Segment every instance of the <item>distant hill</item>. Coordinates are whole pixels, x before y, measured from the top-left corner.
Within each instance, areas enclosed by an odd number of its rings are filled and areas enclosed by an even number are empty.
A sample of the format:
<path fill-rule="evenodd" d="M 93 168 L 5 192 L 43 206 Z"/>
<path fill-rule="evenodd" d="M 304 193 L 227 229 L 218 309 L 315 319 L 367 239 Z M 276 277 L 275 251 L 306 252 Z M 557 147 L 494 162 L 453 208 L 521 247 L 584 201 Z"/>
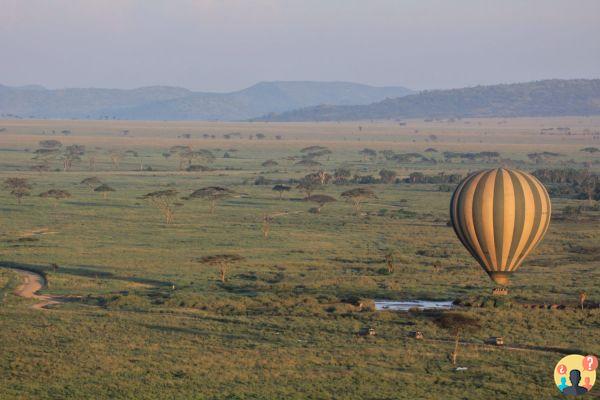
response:
<path fill-rule="evenodd" d="M 241 91 L 222 93 L 195 92 L 182 88 L 161 86 L 147 87 L 129 90 L 111 89 L 81 88 L 50 90 L 37 85 L 17 87 L 0 86 L 0 117 L 43 118 L 110 119 L 167 120 L 246 120 L 270 113 L 279 113 L 294 109 L 322 104 L 343 105 L 372 103 L 387 98 L 398 97 L 413 93 L 411 90 L 401 87 L 379 87 L 343 82 L 262 82 Z"/>
<path fill-rule="evenodd" d="M 600 79 L 579 79 L 577 80 L 547 80 L 524 83 L 481 86 L 458 89 L 426 91 L 398 98 L 388 99 L 367 105 L 338 106 L 332 105 L 322 105 L 263 116 L 256 120 L 269 121 L 321 121 L 408 118 L 489 117 L 552 116 L 581 115 L 600 115 Z"/>

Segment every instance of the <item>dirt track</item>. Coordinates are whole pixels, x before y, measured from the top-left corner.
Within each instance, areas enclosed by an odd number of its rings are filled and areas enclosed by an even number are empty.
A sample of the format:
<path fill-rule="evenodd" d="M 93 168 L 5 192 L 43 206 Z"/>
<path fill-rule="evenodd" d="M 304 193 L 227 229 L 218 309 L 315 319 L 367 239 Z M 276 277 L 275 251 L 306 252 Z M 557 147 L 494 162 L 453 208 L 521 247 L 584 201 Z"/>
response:
<path fill-rule="evenodd" d="M 46 282 L 44 277 L 40 274 L 25 270 L 13 268 L 13 270 L 24 278 L 23 283 L 13 292 L 18 296 L 26 298 L 33 298 L 41 301 L 33 305 L 32 308 L 39 309 L 46 309 L 52 305 L 59 304 L 60 300 L 53 296 L 36 294 L 40 289 L 44 287 Z"/>

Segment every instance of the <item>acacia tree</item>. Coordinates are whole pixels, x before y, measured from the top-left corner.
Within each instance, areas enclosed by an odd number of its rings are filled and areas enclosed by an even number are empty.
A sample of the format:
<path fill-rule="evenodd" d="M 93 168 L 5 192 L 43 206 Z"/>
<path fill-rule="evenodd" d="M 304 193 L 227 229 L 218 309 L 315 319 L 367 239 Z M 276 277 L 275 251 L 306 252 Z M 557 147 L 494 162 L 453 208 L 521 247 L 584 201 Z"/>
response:
<path fill-rule="evenodd" d="M 396 178 L 397 174 L 394 170 L 383 169 L 379 171 L 379 175 L 381 179 L 382 182 L 386 184 L 393 183 Z"/>
<path fill-rule="evenodd" d="M 167 157 L 166 154 L 173 155 L 178 155 L 179 157 L 179 170 L 182 170 L 186 157 L 186 156 L 190 155 L 192 151 L 190 146 L 184 145 L 175 145 L 177 146 L 173 146 L 169 149 L 168 153 L 164 153 L 165 157 Z"/>
<path fill-rule="evenodd" d="M 587 197 L 589 205 L 593 205 L 594 197 L 597 188 L 600 184 L 600 179 L 598 175 L 592 174 L 588 171 L 586 171 L 585 176 L 581 184 L 583 190 Z"/>
<path fill-rule="evenodd" d="M 139 155 L 141 154 L 134 150 L 126 150 L 124 154 L 126 156 L 130 156 L 138 159 L 139 163 L 139 171 L 143 171 L 143 156 Z"/>
<path fill-rule="evenodd" d="M 365 148 L 357 152 L 363 157 L 363 161 L 367 161 L 368 159 L 372 161 L 373 160 L 377 157 L 377 152 L 374 150 L 369 148 Z"/>
<path fill-rule="evenodd" d="M 302 179 L 298 185 L 295 187 L 306 194 L 306 198 L 310 197 L 315 190 L 320 186 L 317 182 L 305 179 Z"/>
<path fill-rule="evenodd" d="M 272 189 L 273 191 L 277 191 L 279 194 L 279 200 L 283 199 L 282 198 L 283 192 L 288 192 L 292 189 L 290 188 L 292 187 L 281 184 L 276 184 Z"/>
<path fill-rule="evenodd" d="M 115 189 L 106 184 L 102 184 L 94 189 L 94 192 L 102 193 L 104 199 L 107 199 L 110 192 L 114 192 L 116 190 Z"/>
<path fill-rule="evenodd" d="M 274 220 L 277 217 L 285 215 L 287 215 L 290 213 L 287 211 L 282 211 L 284 212 L 280 212 L 269 214 L 264 214 L 262 220 L 262 230 L 263 236 L 266 240 L 269 236 L 271 227 L 271 224 Z"/>
<path fill-rule="evenodd" d="M 334 182 L 337 184 L 341 184 L 345 183 L 351 178 L 352 174 L 351 170 L 347 168 L 342 167 L 337 169 L 334 172 Z"/>
<path fill-rule="evenodd" d="M 154 206 L 158 208 L 163 214 L 165 218 L 167 225 L 173 222 L 174 215 L 173 208 L 173 203 L 179 193 L 173 189 L 167 189 L 169 190 L 164 190 L 152 192 L 147 194 L 141 197 L 151 202 L 150 203 Z"/>
<path fill-rule="evenodd" d="M 96 167 L 96 151 L 93 150 L 91 151 L 86 152 L 88 156 L 88 162 L 89 170 L 91 171 L 95 171 Z M 95 148 L 98 149 L 100 148 Z"/>
<path fill-rule="evenodd" d="M 272 160 L 265 160 L 261 165 L 262 167 L 271 168 L 269 167 L 274 167 L 279 165 L 276 161 Z"/>
<path fill-rule="evenodd" d="M 60 154 L 60 149 L 56 148 L 40 148 L 35 151 L 33 159 L 42 163 L 45 167 L 49 169 L 50 163 L 55 160 Z"/>
<path fill-rule="evenodd" d="M 368 199 L 377 199 L 377 197 L 373 191 L 369 189 L 365 188 L 354 188 L 356 189 L 351 189 L 344 192 L 339 196 L 349 202 L 351 202 L 356 213 L 356 214 L 360 213 L 361 206 L 364 201 Z"/>
<path fill-rule="evenodd" d="M 38 172 L 40 173 L 49 171 L 49 166 L 44 164 L 38 164 L 31 167 L 29 168 L 33 171 Z"/>
<path fill-rule="evenodd" d="M 3 187 L 13 196 L 17 199 L 17 204 L 21 205 L 23 197 L 29 196 L 32 188 L 27 179 L 23 178 L 15 177 L 13 178 L 7 178 L 4 182 Z"/>
<path fill-rule="evenodd" d="M 216 203 L 225 199 L 235 197 L 239 197 L 239 194 L 227 188 L 216 186 L 212 186 L 199 189 L 193 192 L 187 199 L 203 199 L 208 201 L 210 205 L 210 213 L 214 212 L 216 205 Z"/>
<path fill-rule="evenodd" d="M 55 200 L 54 204 L 55 208 L 58 202 L 58 201 L 64 199 L 72 197 L 72 196 L 69 192 L 65 190 L 55 189 L 51 189 L 47 191 L 39 194 L 39 197 L 51 199 Z"/>
<path fill-rule="evenodd" d="M 302 159 L 294 164 L 294 165 L 306 167 L 310 169 L 317 169 L 315 168 L 320 167 L 323 165 L 319 162 L 314 160 L 308 159 Z"/>
<path fill-rule="evenodd" d="M 43 140 L 38 143 L 41 148 L 48 149 L 58 149 L 62 147 L 62 143 L 60 141 L 51 139 L 49 140 Z"/>
<path fill-rule="evenodd" d="M 48 170 L 50 165 L 51 161 L 57 158 L 60 153 L 60 148 L 62 147 L 62 143 L 57 140 L 43 140 L 39 142 L 40 148 L 35 151 L 33 159 L 41 162 L 42 164 L 34 167 L 34 170 L 41 172 Z"/>
<path fill-rule="evenodd" d="M 454 346 L 454 350 L 451 355 L 451 359 L 453 366 L 456 366 L 457 359 L 459 350 L 460 338 L 466 334 L 477 332 L 481 327 L 479 319 L 475 316 L 463 313 L 455 312 L 448 312 L 450 313 L 445 313 L 433 321 L 437 326 L 449 332 L 454 338 L 455 343 Z"/>
<path fill-rule="evenodd" d="M 245 260 L 245 258 L 239 255 L 235 254 L 218 254 L 216 255 L 211 255 L 202 257 L 197 259 L 197 263 L 198 262 L 209 265 L 218 266 L 219 268 L 220 279 L 222 283 L 226 283 L 226 277 L 228 269 L 230 264 L 238 262 Z"/>
<path fill-rule="evenodd" d="M 595 153 L 600 152 L 600 149 L 595 147 L 587 147 L 582 149 L 579 151 L 586 152 L 587 152 L 591 154 Z"/>
<path fill-rule="evenodd" d="M 304 148 L 300 150 L 301 153 L 308 154 L 313 153 L 324 150 L 328 150 L 328 148 L 323 146 L 315 145 L 311 146 L 309 146 Z"/>
<path fill-rule="evenodd" d="M 332 177 L 331 175 L 321 170 L 317 172 L 309 174 L 302 178 L 297 186 L 297 188 L 306 193 L 306 197 L 310 197 L 314 191 L 318 189 L 321 186 L 331 181 Z"/>
<path fill-rule="evenodd" d="M 111 150 L 110 152 L 109 150 L 109 155 L 113 169 L 118 169 L 122 160 L 124 157 L 124 153 L 118 150 Z"/>
<path fill-rule="evenodd" d="M 85 153 L 85 146 L 76 144 L 72 144 L 74 145 L 66 146 L 62 156 L 63 164 L 63 171 L 69 171 L 72 167 L 73 162 L 82 160 L 80 159 Z"/>
<path fill-rule="evenodd" d="M 314 208 L 314 213 L 320 213 L 325 204 L 334 202 L 337 200 L 336 199 L 330 196 L 321 194 L 315 194 L 306 198 L 306 200 L 312 202 L 317 203 L 317 206 L 315 210 Z"/>
<path fill-rule="evenodd" d="M 190 166 L 195 158 L 208 163 L 215 161 L 215 155 L 210 151 L 205 149 L 200 149 L 195 151 L 189 146 L 185 145 L 178 145 L 176 146 L 172 146 L 169 150 L 169 154 L 176 154 L 179 158 L 179 170 L 185 170 L 184 165 Z"/>
<path fill-rule="evenodd" d="M 90 177 L 83 179 L 80 183 L 81 185 L 85 185 L 88 186 L 89 189 L 92 190 L 102 184 L 101 180 L 97 177 Z"/>

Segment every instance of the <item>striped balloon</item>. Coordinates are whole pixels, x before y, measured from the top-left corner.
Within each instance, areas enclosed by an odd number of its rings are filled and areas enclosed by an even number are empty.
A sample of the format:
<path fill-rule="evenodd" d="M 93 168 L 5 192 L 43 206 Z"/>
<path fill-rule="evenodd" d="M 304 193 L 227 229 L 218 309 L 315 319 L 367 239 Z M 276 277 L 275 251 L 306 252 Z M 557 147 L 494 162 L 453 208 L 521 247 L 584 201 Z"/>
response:
<path fill-rule="evenodd" d="M 524 259 L 539 243 L 548 229 L 551 212 L 551 203 L 546 189 L 534 176 L 521 171 L 501 168 L 474 173 L 463 180 L 453 194 L 450 207 L 450 216 L 456 234 L 465 247 L 488 274 L 493 281 L 501 285 L 508 284 L 510 274 L 520 266 Z"/>

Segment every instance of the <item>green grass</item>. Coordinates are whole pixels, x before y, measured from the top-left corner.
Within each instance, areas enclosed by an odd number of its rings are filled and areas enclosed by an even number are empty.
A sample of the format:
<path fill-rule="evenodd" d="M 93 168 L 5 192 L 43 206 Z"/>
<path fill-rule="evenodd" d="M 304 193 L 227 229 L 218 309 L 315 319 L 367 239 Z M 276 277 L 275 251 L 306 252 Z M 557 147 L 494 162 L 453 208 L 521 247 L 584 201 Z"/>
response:
<path fill-rule="evenodd" d="M 0 267 L 0 290 L 5 295 L 0 307 L 0 398 L 191 399 L 408 399 L 553 398 L 559 395 L 553 384 L 552 369 L 562 355 L 552 351 L 512 351 L 480 346 L 462 346 L 459 363 L 469 370 L 455 372 L 448 360 L 452 343 L 408 339 L 408 332 L 422 329 L 427 339 L 450 337 L 435 326 L 429 313 L 366 312 L 344 301 L 349 298 L 429 299 L 486 298 L 493 286 L 446 225 L 450 193 L 438 191 L 438 185 L 371 185 L 379 198 L 364 205 L 365 216 L 356 216 L 350 204 L 342 202 L 338 194 L 354 186 L 328 185 L 318 191 L 340 199 L 315 216 L 297 189 L 285 194 L 282 201 L 270 186 L 252 185 L 257 176 L 278 179 L 301 177 L 308 172 L 282 159 L 295 154 L 307 143 L 267 142 L 263 147 L 247 141 L 197 145 L 208 149 L 237 147 L 234 158 L 215 160 L 213 172 L 178 173 L 176 159 L 165 160 L 149 137 L 127 146 L 143 152 L 153 172 L 138 172 L 136 159 L 127 159 L 113 172 L 107 157 L 100 158 L 97 172 L 86 171 L 85 159 L 70 172 L 26 173 L 32 162 L 30 153 L 7 151 L 26 130 L 22 127 L 6 145 L 0 139 L 0 179 L 22 175 L 31 179 L 34 195 L 52 188 L 67 189 L 74 197 L 56 203 L 32 195 L 20 205 L 5 191 L 0 192 L 0 266 L 24 266 L 47 272 L 50 286 L 43 293 L 81 297 L 47 312 L 29 308 L 35 302 L 10 295 L 18 281 L 15 273 Z M 488 336 L 503 336 L 507 344 L 554 347 L 598 354 L 599 310 L 576 310 L 579 291 L 586 290 L 589 302 L 598 302 L 599 273 L 595 256 L 576 253 L 571 245 L 599 249 L 598 212 L 588 212 L 582 221 L 553 221 L 546 238 L 514 277 L 509 297 L 512 308 L 470 308 L 482 321 L 483 329 L 466 339 L 479 343 Z M 494 165 L 468 164 L 398 165 L 382 160 L 366 164 L 356 152 L 368 144 L 340 140 L 326 143 L 334 151 L 323 167 L 329 171 L 343 164 L 364 175 L 386 167 L 406 176 L 412 171 L 458 173 Z M 139 196 L 152 191 L 175 187 L 183 197 L 202 186 L 223 185 L 246 195 L 221 202 L 213 214 L 202 200 L 178 200 L 174 224 L 164 225 L 162 214 Z M 198 257 L 220 253 L 242 254 L 246 260 L 230 266 L 227 283 L 220 283 L 218 268 L 195 262 Z M 106 200 L 78 182 L 93 175 L 117 189 Z M 289 214 L 275 218 L 268 240 L 262 236 L 262 215 L 286 210 Z M 111 136 L 85 134 L 86 145 L 110 148 Z M 528 310 L 520 304 L 568 304 L 568 310 Z M 526 160 L 527 149 L 503 147 L 503 157 Z M 392 274 L 385 272 L 384 253 L 392 248 L 398 265 Z M 576 138 L 565 146 L 566 158 L 578 156 L 579 143 Z M 356 334 L 364 326 L 373 326 L 379 335 L 366 339 Z M 553 199 L 555 213 L 579 200 Z M 259 165 L 266 159 L 276 159 L 281 165 L 267 170 Z M 29 241 L 17 240 L 40 228 L 46 230 Z M 482 147 L 477 142 L 463 145 L 465 151 Z M 434 273 L 433 262 L 441 261 L 442 269 Z M 454 145 L 435 144 L 441 151 Z M 60 269 L 53 271 L 49 263 L 57 263 Z"/>

